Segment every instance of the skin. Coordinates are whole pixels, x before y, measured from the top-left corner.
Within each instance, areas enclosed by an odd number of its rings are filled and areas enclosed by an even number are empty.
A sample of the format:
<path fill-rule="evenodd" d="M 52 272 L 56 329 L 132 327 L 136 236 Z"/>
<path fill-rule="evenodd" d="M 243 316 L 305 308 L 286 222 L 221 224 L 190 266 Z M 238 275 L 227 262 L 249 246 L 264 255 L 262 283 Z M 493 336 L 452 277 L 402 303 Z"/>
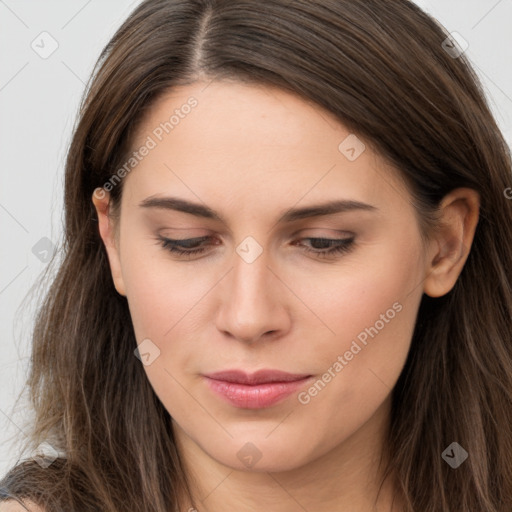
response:
<path fill-rule="evenodd" d="M 7 501 L 0 503 L 0 512 L 43 512 L 43 509 L 38 506 L 32 501 L 25 501 L 23 506 L 19 501 L 11 500 L 7 500 Z"/>
<path fill-rule="evenodd" d="M 111 216 L 108 191 L 92 196 L 98 215 L 100 233 L 105 245 L 116 290 L 127 298 L 138 344 L 148 337 L 161 353 L 145 370 L 152 387 L 172 417 L 178 447 L 188 473 L 194 478 L 193 491 L 201 512 L 231 510 L 287 512 L 321 510 L 394 512 L 401 510 L 399 501 L 392 507 L 393 475 L 385 481 L 374 510 L 383 467 L 378 465 L 389 422 L 391 392 L 405 364 L 422 294 L 438 297 L 451 291 L 466 260 L 478 219 L 479 197 L 474 190 L 460 188 L 447 195 L 440 206 L 445 225 L 424 245 L 407 188 L 396 171 L 368 147 L 352 162 L 337 147 L 351 132 L 327 111 L 281 89 L 224 81 L 180 86 L 154 104 L 143 120 L 132 148 L 139 148 L 156 127 L 193 95 L 199 103 L 124 179 L 119 220 Z M 271 407 L 255 410 L 233 407 L 211 392 L 201 374 L 232 368 L 254 371 L 263 367 L 321 377 L 365 329 L 372 326 L 397 302 L 403 307 L 306 405 L 295 394 Z M 373 205 L 376 211 L 352 211 L 282 223 L 276 222 L 284 211 L 336 199 L 349 199 Z M 223 217 L 224 222 L 170 210 L 139 207 L 141 201 L 153 195 L 174 196 L 209 206 Z M 212 236 L 204 254 L 181 260 L 159 244 L 157 234 L 176 239 Z M 341 239 L 356 235 L 351 251 L 325 259 L 304 249 L 324 250 L 309 238 Z M 264 251 L 248 264 L 235 250 L 250 235 Z M 236 454 L 249 442 L 257 448 L 244 448 L 262 457 L 250 468 Z M 190 503 L 184 499 L 180 510 L 188 510 Z"/>

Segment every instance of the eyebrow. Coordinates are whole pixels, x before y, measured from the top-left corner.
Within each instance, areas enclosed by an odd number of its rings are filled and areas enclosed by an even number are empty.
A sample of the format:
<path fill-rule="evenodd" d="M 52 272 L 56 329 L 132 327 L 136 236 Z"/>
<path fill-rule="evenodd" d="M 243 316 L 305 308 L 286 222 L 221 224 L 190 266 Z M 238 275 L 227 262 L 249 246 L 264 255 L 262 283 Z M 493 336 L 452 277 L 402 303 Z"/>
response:
<path fill-rule="evenodd" d="M 288 209 L 281 215 L 277 222 L 280 223 L 288 223 L 307 218 L 317 217 L 352 211 L 378 211 L 378 208 L 372 205 L 358 201 L 352 200 L 335 200 L 329 202 L 298 208 Z M 174 197 L 150 196 L 139 203 L 139 207 L 172 210 L 187 213 L 198 217 L 215 220 L 227 224 L 225 220 L 221 215 L 205 205 Z"/>

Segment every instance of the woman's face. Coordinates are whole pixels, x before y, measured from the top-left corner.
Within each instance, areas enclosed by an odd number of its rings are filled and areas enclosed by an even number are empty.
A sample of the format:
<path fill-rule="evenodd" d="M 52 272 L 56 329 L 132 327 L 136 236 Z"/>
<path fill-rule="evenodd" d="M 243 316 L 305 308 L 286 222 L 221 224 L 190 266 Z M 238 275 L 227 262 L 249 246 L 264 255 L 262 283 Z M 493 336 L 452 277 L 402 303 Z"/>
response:
<path fill-rule="evenodd" d="M 405 363 L 423 290 L 426 259 L 409 193 L 390 167 L 326 111 L 282 90 L 238 83 L 216 82 L 180 86 L 157 102 L 145 117 L 134 144 L 135 159 L 125 167 L 117 248 L 109 247 L 109 258 L 117 290 L 127 298 L 145 370 L 152 387 L 172 417 L 180 436 L 215 460 L 233 468 L 272 472 L 295 468 L 325 455 L 389 410 L 390 394 Z M 288 384 L 236 385 L 205 377 L 219 371 L 240 370 L 250 375 L 264 368 L 309 377 Z M 164 239 L 181 240 L 184 251 L 203 250 L 186 256 L 171 251 Z"/>

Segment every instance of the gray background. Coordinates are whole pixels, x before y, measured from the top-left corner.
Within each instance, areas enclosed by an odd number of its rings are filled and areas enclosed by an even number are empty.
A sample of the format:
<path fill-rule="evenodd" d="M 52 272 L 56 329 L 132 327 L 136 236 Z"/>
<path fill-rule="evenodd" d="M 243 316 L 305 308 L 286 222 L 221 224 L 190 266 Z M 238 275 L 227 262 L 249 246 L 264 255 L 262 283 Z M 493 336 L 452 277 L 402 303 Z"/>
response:
<path fill-rule="evenodd" d="M 0 0 L 0 44 L 2 59 L 0 70 L 0 231 L 2 238 L 0 245 L 0 319 L 3 326 L 0 341 L 0 477 L 15 463 L 19 456 L 11 436 L 22 433 L 31 418 L 24 401 L 14 408 L 14 398 L 21 389 L 27 373 L 31 330 L 37 298 L 21 304 L 38 275 L 45 270 L 52 248 L 60 239 L 63 219 L 62 192 L 64 160 L 80 98 L 95 61 L 103 47 L 138 1 L 107 0 L 45 0 Z M 512 0 L 417 0 L 418 4 L 434 16 L 451 32 L 456 31 L 470 44 L 466 52 L 482 79 L 496 119 L 512 146 Z M 57 45 L 57 49 L 49 56 L 44 55 Z"/>

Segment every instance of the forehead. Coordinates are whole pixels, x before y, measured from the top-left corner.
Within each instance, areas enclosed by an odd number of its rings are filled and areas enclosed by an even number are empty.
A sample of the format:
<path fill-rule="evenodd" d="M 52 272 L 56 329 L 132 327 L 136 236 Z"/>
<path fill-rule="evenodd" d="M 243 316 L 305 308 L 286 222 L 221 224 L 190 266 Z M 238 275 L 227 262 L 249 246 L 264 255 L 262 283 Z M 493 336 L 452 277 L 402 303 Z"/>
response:
<path fill-rule="evenodd" d="M 344 198 L 382 204 L 397 199 L 408 201 L 408 193 L 397 172 L 375 153 L 328 111 L 289 92 L 273 87 L 232 82 L 200 82 L 176 87 L 152 105 L 141 122 L 132 146 L 134 152 L 145 146 L 150 147 L 126 177 L 125 189 L 129 198 L 140 200 L 154 194 L 181 194 L 191 199 L 208 198 L 220 204 L 227 203 L 242 209 L 249 202 L 271 208 L 303 201 L 316 202 L 327 197 L 331 199 Z"/>

